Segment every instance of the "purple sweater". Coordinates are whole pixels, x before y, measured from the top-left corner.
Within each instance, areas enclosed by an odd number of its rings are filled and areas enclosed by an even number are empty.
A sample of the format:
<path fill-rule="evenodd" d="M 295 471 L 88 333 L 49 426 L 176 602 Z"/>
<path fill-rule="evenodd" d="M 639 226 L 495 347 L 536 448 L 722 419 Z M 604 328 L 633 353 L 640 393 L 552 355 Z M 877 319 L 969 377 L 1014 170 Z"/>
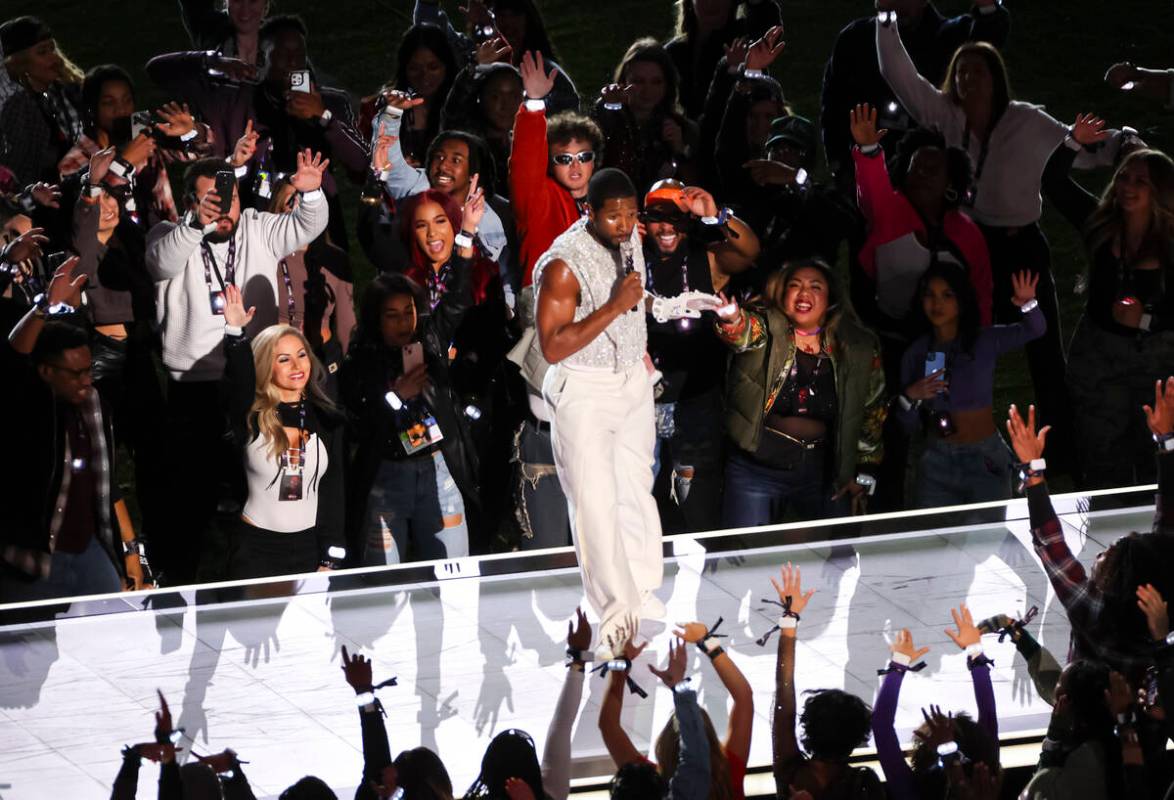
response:
<path fill-rule="evenodd" d="M 993 382 L 997 358 L 1004 353 L 1014 350 L 1043 335 L 1046 329 L 1046 321 L 1038 305 L 1017 323 L 987 327 L 980 330 L 971 355 L 963 353 L 957 340 L 946 347 L 949 393 L 929 403 L 936 410 L 964 411 L 990 407 L 993 402 Z M 925 359 L 931 348 L 931 335 L 925 335 L 913 342 L 903 355 L 901 369 L 901 390 L 925 376 Z M 920 422 L 917 409 L 903 410 L 899 405 L 893 407 L 903 425 L 909 431 L 915 430 Z"/>
<path fill-rule="evenodd" d="M 907 668 L 891 662 L 888 667 L 893 670 L 886 675 L 873 708 L 872 721 L 873 740 L 889 789 L 889 797 L 893 800 L 919 800 L 914 773 L 905 758 L 894 727 L 894 723 L 901 685 Z M 978 724 L 989 733 L 998 752 L 998 725 L 994 695 L 988 665 L 975 665 L 971 672 L 978 713 Z"/>

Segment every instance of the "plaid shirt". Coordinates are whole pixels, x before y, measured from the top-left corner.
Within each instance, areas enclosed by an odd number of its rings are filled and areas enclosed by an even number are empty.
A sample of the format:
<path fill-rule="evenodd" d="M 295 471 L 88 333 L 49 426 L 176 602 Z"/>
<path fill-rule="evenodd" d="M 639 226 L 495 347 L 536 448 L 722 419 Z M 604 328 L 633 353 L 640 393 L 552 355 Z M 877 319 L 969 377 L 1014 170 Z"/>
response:
<path fill-rule="evenodd" d="M 1091 637 L 1106 602 L 1100 590 L 1089 578 L 1083 566 L 1065 542 L 1062 526 L 1051 503 L 1045 483 L 1027 489 L 1033 545 L 1042 562 L 1054 590 L 1066 609 L 1072 629 L 1069 659 L 1091 656 L 1107 662 L 1116 668 L 1131 672 L 1153 664 L 1153 654 L 1124 649 L 1099 637 Z M 1159 485 L 1155 500 L 1155 515 L 1151 535 L 1174 536 L 1174 463 L 1169 455 L 1160 455 L 1159 460 Z"/>

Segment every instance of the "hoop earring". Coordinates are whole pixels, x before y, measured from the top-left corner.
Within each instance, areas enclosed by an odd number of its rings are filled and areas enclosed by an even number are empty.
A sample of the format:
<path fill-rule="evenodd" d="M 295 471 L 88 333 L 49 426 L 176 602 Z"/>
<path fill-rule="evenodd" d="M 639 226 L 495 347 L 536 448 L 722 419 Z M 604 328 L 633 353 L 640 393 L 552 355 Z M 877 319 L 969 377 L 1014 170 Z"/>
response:
<path fill-rule="evenodd" d="M 950 203 L 954 203 L 958 200 L 959 194 L 955 189 L 951 188 L 947 188 L 944 194 L 945 199 Z"/>

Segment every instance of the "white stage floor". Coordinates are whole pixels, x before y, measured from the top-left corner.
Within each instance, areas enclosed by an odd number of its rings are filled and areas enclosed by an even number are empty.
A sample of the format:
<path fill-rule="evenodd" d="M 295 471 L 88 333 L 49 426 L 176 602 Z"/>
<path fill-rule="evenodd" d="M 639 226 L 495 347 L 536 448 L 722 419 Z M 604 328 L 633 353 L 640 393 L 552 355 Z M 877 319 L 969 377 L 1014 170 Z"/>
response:
<path fill-rule="evenodd" d="M 421 744 L 437 749 L 449 768 L 459 797 L 476 775 L 485 744 L 494 733 L 513 726 L 531 732 L 540 750 L 564 674 L 565 624 L 582 597 L 579 579 L 567 550 L 497 557 L 296 581 L 243 586 L 228 603 L 224 588 L 155 593 L 145 610 L 142 596 L 124 595 L 75 603 L 51 620 L 0 627 L 0 798 L 108 798 L 124 744 L 151 740 L 156 687 L 168 697 L 178 726 L 186 728 L 185 748 L 208 754 L 232 746 L 241 756 L 258 798 L 275 797 L 302 774 L 320 775 L 344 798 L 352 795 L 363 765 L 354 698 L 339 669 L 341 645 L 373 657 L 376 681 L 396 675 L 400 686 L 380 690 L 393 754 Z M 804 585 L 819 589 L 801 623 L 797 688 L 841 687 L 872 701 L 887 654 L 884 634 L 904 626 L 931 649 L 927 669 L 906 679 L 897 723 L 905 740 L 927 703 L 975 710 L 964 658 L 944 635 L 952 606 L 965 599 L 976 617 L 1041 609 L 1030 630 L 1063 661 L 1069 625 L 1030 547 L 1025 502 L 1018 501 L 981 512 L 950 512 L 676 538 L 666 544 L 665 598 L 671 620 L 725 618 L 728 648 L 757 691 L 751 768 L 769 763 L 775 639 L 762 649 L 754 643 L 778 614 L 760 601 L 774 595 L 768 579 L 789 559 L 803 568 Z M 1002 736 L 1042 732 L 1050 709 L 1039 700 L 1012 645 L 988 637 Z M 1119 535 L 1151 526 L 1153 506 L 1087 513 L 1084 498 L 1057 498 L 1071 545 L 1086 563 Z M 650 697 L 625 699 L 625 724 L 638 746 L 645 749 L 672 710 L 671 699 L 643 664 L 664 657 L 670 630 L 662 627 L 634 672 Z M 603 679 L 590 679 L 573 739 L 577 777 L 602 777 L 610 768 L 595 725 Z M 725 725 L 725 694 L 708 665 L 693 658 L 705 705 L 719 730 Z M 144 762 L 139 797 L 154 797 L 157 768 Z M 1142 494 L 1129 496 L 1135 505 L 1152 501 Z"/>

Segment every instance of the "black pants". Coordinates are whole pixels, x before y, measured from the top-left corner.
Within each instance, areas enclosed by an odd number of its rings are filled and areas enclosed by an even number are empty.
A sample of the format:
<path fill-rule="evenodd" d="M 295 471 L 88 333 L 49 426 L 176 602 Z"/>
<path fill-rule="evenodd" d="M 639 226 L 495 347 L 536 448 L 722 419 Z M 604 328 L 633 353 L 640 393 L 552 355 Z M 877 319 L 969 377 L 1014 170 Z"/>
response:
<path fill-rule="evenodd" d="M 233 543 L 228 572 L 230 579 L 236 580 L 307 573 L 316 571 L 318 564 L 318 547 L 315 527 L 292 533 L 267 530 L 239 521 L 233 533 Z"/>
<path fill-rule="evenodd" d="M 152 354 L 152 336 L 145 328 L 129 323 L 130 337 L 120 341 L 95 333 L 91 345 L 94 385 L 111 413 L 115 438 L 114 446 L 124 446 L 133 458 L 135 474 L 135 496 L 142 519 L 142 530 L 137 532 L 153 551 L 152 538 L 162 536 L 168 523 L 166 499 L 165 440 L 160 423 L 164 406 L 163 395 Z"/>
<path fill-rule="evenodd" d="M 1066 381 L 1066 361 L 1057 292 L 1050 266 L 1050 248 L 1038 223 L 1018 228 L 981 227 L 989 249 L 993 281 L 993 307 L 995 324 L 1017 323 L 1023 315 L 1011 301 L 1013 294 L 1011 276 L 1021 270 L 1039 274 L 1036 297 L 1048 325 L 1043 336 L 1027 344 L 1025 350 L 1034 390 L 1037 413 L 1037 426 L 1051 425 L 1053 429 L 1049 441 L 1049 467 L 1054 462 L 1057 469 L 1067 471 L 1073 467 L 1074 460 L 1071 445 L 1073 434 L 1071 404 Z"/>
<path fill-rule="evenodd" d="M 226 436 L 227 428 L 221 399 L 220 384 L 214 381 L 182 382 L 168 379 L 166 481 L 169 488 L 166 524 L 155 545 L 156 572 L 162 572 L 162 583 L 171 586 L 195 582 L 198 568 L 212 527 L 222 485 L 237 475 L 241 467 Z"/>

